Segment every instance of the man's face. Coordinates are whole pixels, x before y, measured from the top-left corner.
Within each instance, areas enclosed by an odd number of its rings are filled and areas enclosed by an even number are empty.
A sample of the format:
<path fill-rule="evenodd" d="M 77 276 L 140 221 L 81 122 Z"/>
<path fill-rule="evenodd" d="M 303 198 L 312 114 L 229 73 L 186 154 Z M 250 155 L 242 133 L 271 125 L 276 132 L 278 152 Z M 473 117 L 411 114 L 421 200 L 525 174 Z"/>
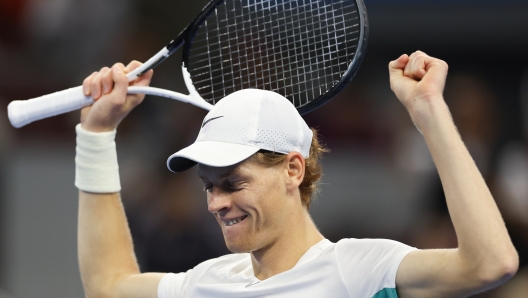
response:
<path fill-rule="evenodd" d="M 289 213 L 284 203 L 284 199 L 287 192 L 285 182 L 287 174 L 284 165 L 280 164 L 272 167 L 263 165 L 250 158 L 236 165 L 227 167 L 212 167 L 203 165 L 199 165 L 199 175 L 204 184 L 207 194 L 208 209 L 214 215 L 221 227 L 227 247 L 231 252 L 245 252 L 256 251 L 269 247 L 286 235 L 287 226 L 285 220 Z"/>

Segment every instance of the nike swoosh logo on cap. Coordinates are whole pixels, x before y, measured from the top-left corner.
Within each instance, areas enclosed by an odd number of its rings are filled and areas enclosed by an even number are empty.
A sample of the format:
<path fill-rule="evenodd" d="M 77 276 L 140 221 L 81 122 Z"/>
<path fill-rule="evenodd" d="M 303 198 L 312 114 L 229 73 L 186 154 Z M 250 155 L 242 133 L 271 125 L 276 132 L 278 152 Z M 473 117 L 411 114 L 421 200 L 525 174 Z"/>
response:
<path fill-rule="evenodd" d="M 211 121 L 219 118 L 223 117 L 225 116 L 217 116 L 219 117 L 214 117 L 207 120 L 202 124 L 202 128 L 208 123 Z"/>

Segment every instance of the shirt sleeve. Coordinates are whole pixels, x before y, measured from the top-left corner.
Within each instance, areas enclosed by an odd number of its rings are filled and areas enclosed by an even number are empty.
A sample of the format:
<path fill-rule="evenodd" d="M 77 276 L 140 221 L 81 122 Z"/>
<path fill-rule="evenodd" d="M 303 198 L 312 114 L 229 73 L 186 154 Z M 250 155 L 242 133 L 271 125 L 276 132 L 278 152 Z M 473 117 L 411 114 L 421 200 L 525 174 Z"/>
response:
<path fill-rule="evenodd" d="M 185 297 L 185 284 L 191 270 L 184 273 L 168 273 L 163 276 L 158 286 L 158 298 L 181 298 Z"/>
<path fill-rule="evenodd" d="M 344 283 L 352 297 L 373 297 L 381 291 L 393 291 L 396 287 L 395 279 L 398 268 L 404 257 L 415 248 L 393 240 L 377 239 L 343 239 L 336 244 L 336 255 Z"/>

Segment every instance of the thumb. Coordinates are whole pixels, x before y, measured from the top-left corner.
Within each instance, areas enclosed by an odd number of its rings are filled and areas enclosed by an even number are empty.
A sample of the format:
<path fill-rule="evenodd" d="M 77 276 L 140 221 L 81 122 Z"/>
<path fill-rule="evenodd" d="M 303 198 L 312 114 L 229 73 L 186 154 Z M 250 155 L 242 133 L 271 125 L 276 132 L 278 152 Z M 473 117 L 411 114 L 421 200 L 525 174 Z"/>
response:
<path fill-rule="evenodd" d="M 401 81 L 406 81 L 407 78 L 404 75 L 404 70 L 410 60 L 409 56 L 407 54 L 403 54 L 398 58 L 397 59 L 390 62 L 388 66 L 389 70 L 390 84 L 392 90 L 395 91 L 396 86 L 402 84 Z"/>
<path fill-rule="evenodd" d="M 414 80 L 404 75 L 404 71 L 410 60 L 410 58 L 407 54 L 403 54 L 397 59 L 389 63 L 390 85 L 391 89 L 399 100 L 405 105 L 409 97 L 417 82 Z"/>
<path fill-rule="evenodd" d="M 406 54 L 404 54 L 395 60 L 394 60 L 389 63 L 389 72 L 391 76 L 394 75 L 403 75 L 403 71 L 405 67 L 409 61 L 409 56 Z"/>

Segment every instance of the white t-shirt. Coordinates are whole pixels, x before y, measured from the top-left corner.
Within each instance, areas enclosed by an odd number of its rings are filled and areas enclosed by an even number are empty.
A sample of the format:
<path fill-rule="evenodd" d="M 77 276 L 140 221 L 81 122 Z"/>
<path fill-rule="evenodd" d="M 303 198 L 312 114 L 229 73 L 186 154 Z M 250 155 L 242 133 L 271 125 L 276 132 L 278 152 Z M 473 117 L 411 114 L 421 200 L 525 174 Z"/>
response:
<path fill-rule="evenodd" d="M 398 267 L 404 257 L 415 248 L 406 245 L 392 240 L 374 239 L 343 239 L 334 244 L 325 238 L 309 249 L 301 258 L 293 268 L 262 281 L 258 280 L 254 275 L 251 260 L 250 253 L 232 254 L 209 260 L 184 273 L 175 274 L 171 273 L 165 275 L 160 282 L 158 289 L 158 298 L 203 297 L 228 297 L 232 298 L 243 297 L 282 297 L 286 298 L 305 297 L 319 297 L 396 298 L 395 279 Z"/>

